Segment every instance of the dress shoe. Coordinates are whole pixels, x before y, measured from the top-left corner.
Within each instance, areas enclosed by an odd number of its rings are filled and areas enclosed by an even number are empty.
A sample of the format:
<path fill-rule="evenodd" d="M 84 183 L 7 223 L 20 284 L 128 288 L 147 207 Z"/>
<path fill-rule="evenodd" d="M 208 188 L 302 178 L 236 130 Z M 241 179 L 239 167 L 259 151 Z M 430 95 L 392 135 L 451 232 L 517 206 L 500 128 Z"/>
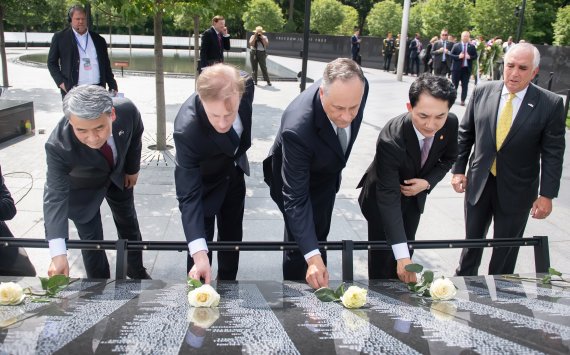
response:
<path fill-rule="evenodd" d="M 271 82 L 267 82 L 267 86 L 272 86 Z"/>
<path fill-rule="evenodd" d="M 463 106 L 465 106 L 465 102 L 463 101 L 461 101 L 460 105 Z"/>
<path fill-rule="evenodd" d="M 141 269 L 143 270 L 131 271 L 133 270 L 128 270 L 127 273 L 127 277 L 129 277 L 131 279 L 146 279 L 150 280 L 152 279 L 148 273 L 147 272 L 145 268 Z"/>

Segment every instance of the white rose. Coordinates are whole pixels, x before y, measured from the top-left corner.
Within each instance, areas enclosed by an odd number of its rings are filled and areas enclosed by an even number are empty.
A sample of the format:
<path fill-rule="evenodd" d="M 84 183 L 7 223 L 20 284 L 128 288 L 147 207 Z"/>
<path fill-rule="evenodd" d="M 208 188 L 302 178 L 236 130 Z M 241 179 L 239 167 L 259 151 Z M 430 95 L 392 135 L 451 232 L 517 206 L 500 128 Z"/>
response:
<path fill-rule="evenodd" d="M 341 298 L 342 304 L 347 308 L 359 308 L 363 306 L 366 302 L 367 290 L 356 286 L 350 286 L 345 292 Z"/>
<path fill-rule="evenodd" d="M 437 319 L 441 321 L 453 320 L 455 315 L 457 311 L 457 308 L 455 304 L 451 302 L 445 302 L 447 301 L 441 302 L 437 301 L 432 303 L 430 310 L 433 316 Z"/>
<path fill-rule="evenodd" d="M 191 307 L 188 312 L 188 320 L 196 326 L 201 328 L 206 329 L 213 325 L 220 315 L 218 308 L 201 308 Z"/>
<path fill-rule="evenodd" d="M 195 289 L 188 293 L 188 300 L 190 305 L 194 307 L 214 307 L 218 306 L 220 300 L 220 296 L 213 287 L 212 288 L 209 284 L 205 284 L 200 287 Z"/>
<path fill-rule="evenodd" d="M 21 286 L 13 282 L 8 282 L 6 283 L 0 283 L 0 305 L 18 305 L 24 300 L 25 296 L 23 290 Z"/>
<path fill-rule="evenodd" d="M 456 294 L 456 288 L 452 281 L 448 278 L 440 277 L 442 278 L 435 279 L 432 283 L 429 290 L 432 299 L 437 300 L 449 300 L 454 298 Z"/>

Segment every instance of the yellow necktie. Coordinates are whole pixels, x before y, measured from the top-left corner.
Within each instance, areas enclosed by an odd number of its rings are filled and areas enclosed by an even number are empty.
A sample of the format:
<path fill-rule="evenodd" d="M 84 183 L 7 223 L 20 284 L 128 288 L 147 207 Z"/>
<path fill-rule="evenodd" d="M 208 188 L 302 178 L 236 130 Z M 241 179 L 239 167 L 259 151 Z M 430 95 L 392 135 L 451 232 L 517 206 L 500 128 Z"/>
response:
<path fill-rule="evenodd" d="M 496 129 L 496 148 L 498 152 L 500 149 L 510 129 L 512 124 L 513 112 L 513 108 L 512 101 L 516 95 L 510 92 L 507 100 L 499 116 Z M 489 171 L 495 176 L 497 175 L 496 168 L 496 157 Z"/>

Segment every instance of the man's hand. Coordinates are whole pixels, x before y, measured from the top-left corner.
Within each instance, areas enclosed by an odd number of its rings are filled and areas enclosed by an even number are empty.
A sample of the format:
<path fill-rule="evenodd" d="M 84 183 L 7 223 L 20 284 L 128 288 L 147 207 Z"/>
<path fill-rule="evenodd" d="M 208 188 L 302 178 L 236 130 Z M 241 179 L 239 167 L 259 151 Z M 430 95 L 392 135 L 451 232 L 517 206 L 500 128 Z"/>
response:
<path fill-rule="evenodd" d="M 50 277 L 56 275 L 60 275 L 62 274 L 66 276 L 69 276 L 69 266 L 68 262 L 67 255 L 63 254 L 65 255 L 60 255 L 53 257 L 49 267 L 48 270 L 48 276 Z"/>
<path fill-rule="evenodd" d="M 405 266 L 409 264 L 413 264 L 410 258 L 404 258 L 402 259 L 398 259 L 397 262 L 397 273 L 398 277 L 402 282 L 406 283 L 413 282 L 417 282 L 417 280 L 416 273 L 407 271 L 405 270 Z"/>
<path fill-rule="evenodd" d="M 465 192 L 468 182 L 467 177 L 463 174 L 453 174 L 451 181 L 451 183 L 454 189 L 457 193 L 461 193 Z"/>
<path fill-rule="evenodd" d="M 124 187 L 128 189 L 132 188 L 135 186 L 138 179 L 138 173 L 132 175 L 126 174 L 125 173 L 124 182 Z"/>
<path fill-rule="evenodd" d="M 224 26 L 221 32 L 223 33 L 221 34 L 225 36 L 229 34 L 228 33 L 227 27 Z"/>
<path fill-rule="evenodd" d="M 205 250 L 201 250 L 192 255 L 193 261 L 194 261 L 194 265 L 188 274 L 189 277 L 197 280 L 204 279 L 206 284 L 209 284 L 211 280 L 211 270 L 207 253 Z"/>
<path fill-rule="evenodd" d="M 63 81 L 59 86 L 60 89 L 67 93 L 66 86 L 65 88 L 65 84 Z"/>
<path fill-rule="evenodd" d="M 309 285 L 314 289 L 318 289 L 322 287 L 328 287 L 329 279 L 329 275 L 326 267 L 320 254 L 313 256 L 307 260 L 308 266 L 306 276 L 306 280 Z"/>
<path fill-rule="evenodd" d="M 543 196 L 539 196 L 535 201 L 532 206 L 531 211 L 531 216 L 536 219 L 543 219 L 549 216 L 552 211 L 552 199 Z"/>
<path fill-rule="evenodd" d="M 401 191 L 402 194 L 409 197 L 414 196 L 428 188 L 429 184 L 426 180 L 422 179 L 414 178 L 415 179 L 404 180 L 405 185 L 400 185 Z"/>

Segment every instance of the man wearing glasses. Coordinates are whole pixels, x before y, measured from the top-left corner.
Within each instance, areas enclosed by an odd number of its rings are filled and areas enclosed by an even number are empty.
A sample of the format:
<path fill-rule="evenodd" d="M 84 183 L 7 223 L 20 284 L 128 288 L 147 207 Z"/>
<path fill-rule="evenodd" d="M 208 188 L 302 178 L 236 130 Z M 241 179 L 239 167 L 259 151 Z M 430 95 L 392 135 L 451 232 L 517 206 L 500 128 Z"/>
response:
<path fill-rule="evenodd" d="M 441 76 L 446 76 L 450 71 L 452 59 L 448 54 L 451 50 L 453 46 L 452 42 L 448 40 L 449 35 L 447 29 L 443 29 L 439 40 L 435 42 L 432 50 L 433 60 L 434 74 Z"/>

